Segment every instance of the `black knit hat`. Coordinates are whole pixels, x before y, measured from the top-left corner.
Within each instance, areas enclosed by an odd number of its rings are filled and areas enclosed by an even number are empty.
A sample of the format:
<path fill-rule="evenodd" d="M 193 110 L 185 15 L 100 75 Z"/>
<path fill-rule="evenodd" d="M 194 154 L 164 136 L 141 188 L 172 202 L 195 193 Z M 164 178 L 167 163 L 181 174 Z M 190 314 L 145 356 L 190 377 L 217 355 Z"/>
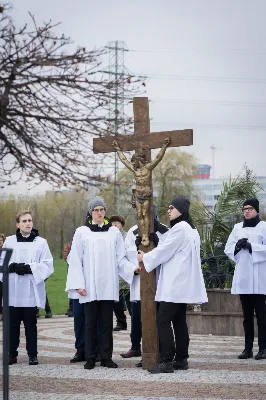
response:
<path fill-rule="evenodd" d="M 259 200 L 255 198 L 250 198 L 252 199 L 248 199 L 244 201 L 243 206 L 243 207 L 248 206 L 248 205 L 253 207 L 257 212 L 258 214 L 259 212 Z"/>
<path fill-rule="evenodd" d="M 184 212 L 189 212 L 190 205 L 190 201 L 187 197 L 183 196 L 178 196 L 176 197 L 169 203 L 173 206 L 182 214 L 186 213 Z"/>

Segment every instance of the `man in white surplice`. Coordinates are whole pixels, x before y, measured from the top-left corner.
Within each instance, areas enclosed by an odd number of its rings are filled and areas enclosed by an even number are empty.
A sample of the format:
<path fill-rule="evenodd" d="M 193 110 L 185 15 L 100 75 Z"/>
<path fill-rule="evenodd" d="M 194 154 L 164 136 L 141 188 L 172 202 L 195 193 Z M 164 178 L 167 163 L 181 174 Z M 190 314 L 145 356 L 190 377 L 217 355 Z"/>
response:
<path fill-rule="evenodd" d="M 16 217 L 16 224 L 17 230 L 15 235 L 9 236 L 6 239 L 3 247 L 12 248 L 13 251 L 9 266 L 9 296 L 10 328 L 9 361 L 10 365 L 17 363 L 17 359 L 19 343 L 21 320 L 24 324 L 26 340 L 26 348 L 29 358 L 29 365 L 38 365 L 37 352 L 37 323 L 36 314 L 37 308 L 45 308 L 46 294 L 44 281 L 54 272 L 53 259 L 46 240 L 40 237 L 37 230 L 33 228 L 33 224 L 31 212 L 27 210 L 21 210 Z"/>
<path fill-rule="evenodd" d="M 86 226 L 79 227 L 76 231 L 73 238 L 71 250 L 68 259 L 69 267 L 66 288 L 67 292 L 76 291 L 80 294 L 79 303 L 85 303 L 84 307 L 85 315 L 85 354 L 86 360 L 85 369 L 92 369 L 94 368 L 97 355 L 95 351 L 97 348 L 97 322 L 98 320 L 100 332 L 98 336 L 101 365 L 110 368 L 117 368 L 117 364 L 112 361 L 113 341 L 112 331 L 113 329 L 113 302 L 119 300 L 119 275 L 127 282 L 131 285 L 134 275 L 134 271 L 139 272 L 140 268 L 131 263 L 126 257 L 125 248 L 123 238 L 119 230 L 105 217 L 106 209 L 106 205 L 103 198 L 96 196 L 89 201 L 88 206 L 88 217 L 86 221 Z"/>
<path fill-rule="evenodd" d="M 190 202 L 188 198 L 181 196 L 177 196 L 171 201 L 168 210 L 171 229 L 165 233 L 163 242 L 159 242 L 158 246 L 148 253 L 138 252 L 138 261 L 143 263 L 147 272 L 151 271 L 161 264 L 161 268 L 156 292 L 155 301 L 160 302 L 157 318 L 157 323 L 159 338 L 161 349 L 161 362 L 148 370 L 152 373 L 172 373 L 176 369 L 188 369 L 188 364 L 187 360 L 188 356 L 189 337 L 186 319 L 186 310 L 187 304 L 203 303 L 208 301 L 201 268 L 200 251 L 200 238 L 196 229 L 190 220 L 189 213 Z M 172 328 L 171 323 L 173 324 L 174 334 Z M 174 358 L 174 365 L 172 362 Z"/>
<path fill-rule="evenodd" d="M 259 215 L 259 201 L 255 198 L 246 200 L 243 204 L 244 221 L 234 226 L 233 230 L 229 237 L 225 248 L 225 252 L 229 258 L 233 260 L 236 264 L 233 279 L 231 293 L 240 295 L 244 319 L 243 323 L 245 334 L 245 349 L 237 358 L 242 359 L 253 358 L 254 326 L 254 310 L 256 314 L 258 329 L 258 339 L 259 351 L 255 358 L 255 360 L 266 359 L 266 222 L 260 220 Z"/>

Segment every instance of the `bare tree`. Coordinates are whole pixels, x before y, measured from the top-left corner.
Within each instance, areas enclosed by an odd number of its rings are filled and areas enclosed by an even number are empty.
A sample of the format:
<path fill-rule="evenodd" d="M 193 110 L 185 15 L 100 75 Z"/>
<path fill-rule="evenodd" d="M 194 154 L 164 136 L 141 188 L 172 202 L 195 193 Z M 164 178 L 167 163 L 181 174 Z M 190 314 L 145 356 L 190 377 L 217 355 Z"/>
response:
<path fill-rule="evenodd" d="M 27 25 L 17 30 L 10 17 L 10 8 L 4 5 L 0 9 L 0 165 L 1 171 L 0 184 L 12 184 L 21 178 L 39 183 L 43 181 L 51 183 L 55 186 L 63 185 L 68 186 L 75 185 L 86 187 L 89 181 L 97 181 L 102 180 L 95 173 L 91 156 L 92 135 L 104 135 L 108 133 L 108 105 L 114 96 L 118 83 L 125 87 L 125 98 L 131 99 L 137 91 L 137 80 L 127 76 L 115 76 L 112 82 L 108 73 L 101 72 L 101 60 L 106 49 L 96 49 L 89 51 L 84 48 L 77 48 L 74 52 L 69 51 L 73 45 L 70 39 L 63 34 L 58 36 L 55 32 L 59 24 L 53 24 L 51 20 L 38 27 L 34 17 L 30 14 L 30 29 Z M 88 174 L 89 167 L 93 172 Z"/>

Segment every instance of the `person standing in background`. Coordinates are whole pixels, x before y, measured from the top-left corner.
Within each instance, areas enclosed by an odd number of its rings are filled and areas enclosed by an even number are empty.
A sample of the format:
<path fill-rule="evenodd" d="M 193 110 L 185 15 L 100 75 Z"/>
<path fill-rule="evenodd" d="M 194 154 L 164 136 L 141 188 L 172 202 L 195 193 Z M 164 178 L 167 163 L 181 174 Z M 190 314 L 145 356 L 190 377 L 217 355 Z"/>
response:
<path fill-rule="evenodd" d="M 119 302 L 114 302 L 114 311 L 116 318 L 116 327 L 113 328 L 114 331 L 127 330 L 127 321 L 125 311 L 125 300 L 126 302 L 129 313 L 130 315 L 131 313 L 129 295 L 129 285 L 128 287 L 128 292 L 126 296 L 125 296 L 123 291 L 121 289 L 119 292 Z M 124 224 L 125 226 L 125 221 L 123 217 L 121 216 L 115 216 L 115 215 L 110 217 L 110 220 L 113 226 L 116 226 L 120 231 L 122 235 L 124 240 L 125 240 L 126 234 L 127 233 L 123 231 Z M 121 282 L 122 278 L 121 279 L 120 277 L 119 282 Z"/>
<path fill-rule="evenodd" d="M 37 352 L 37 323 L 36 314 L 37 308 L 45 308 L 46 293 L 45 288 L 45 280 L 54 272 L 53 259 L 46 240 L 40 237 L 38 231 L 33 228 L 33 222 L 31 212 L 27 210 L 21 210 L 16 217 L 16 224 L 17 230 L 15 235 L 7 237 L 3 246 L 7 248 L 12 248 L 13 252 L 10 260 L 9 269 L 9 304 L 10 322 L 9 365 L 17 363 L 18 350 L 20 338 L 20 327 L 22 320 L 24 324 L 26 340 L 26 348 L 29 359 L 29 365 L 38 365 Z M 2 272 L 0 275 L 2 280 Z"/>

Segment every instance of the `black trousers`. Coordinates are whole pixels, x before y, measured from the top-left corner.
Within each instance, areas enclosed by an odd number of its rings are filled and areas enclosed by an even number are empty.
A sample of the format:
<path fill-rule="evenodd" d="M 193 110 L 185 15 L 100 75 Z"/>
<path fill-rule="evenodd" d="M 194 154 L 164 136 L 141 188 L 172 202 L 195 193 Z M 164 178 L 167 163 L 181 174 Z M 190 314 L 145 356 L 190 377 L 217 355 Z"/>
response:
<path fill-rule="evenodd" d="M 124 294 L 125 302 L 126 302 L 126 306 L 130 316 L 131 316 L 131 307 L 130 296 L 130 292 L 128 292 L 125 296 Z"/>
<path fill-rule="evenodd" d="M 167 302 L 160 302 L 160 304 L 157 316 L 157 324 L 160 344 L 161 350 L 161 362 L 171 362 L 175 357 L 175 360 L 180 361 L 189 357 L 188 352 L 189 341 L 189 337 L 187 325 L 186 320 L 186 304 L 175 303 Z M 171 322 L 174 325 L 172 330 Z"/>
<path fill-rule="evenodd" d="M 19 346 L 20 340 L 20 325 L 23 320 L 25 329 L 26 343 L 26 349 L 29 356 L 37 356 L 37 322 L 36 315 L 37 307 L 15 307 L 9 306 L 10 316 L 10 335 L 9 354 L 11 357 L 15 357 L 19 354 L 17 350 Z"/>
<path fill-rule="evenodd" d="M 141 301 L 133 301 L 135 302 L 131 302 L 131 349 L 133 350 L 137 350 L 141 349 L 142 331 L 141 307 Z M 156 301 L 157 314 L 159 309 L 160 303 Z M 159 351 L 161 354 L 161 349 L 160 340 L 159 341 Z"/>
<path fill-rule="evenodd" d="M 139 301 L 134 301 L 136 302 L 131 302 L 131 349 L 135 350 L 139 350 L 141 347 L 142 331 L 141 310 L 141 302 Z"/>
<path fill-rule="evenodd" d="M 2 314 L 2 282 L 0 282 L 0 314 Z"/>
<path fill-rule="evenodd" d="M 127 322 L 125 313 L 124 308 L 124 301 L 123 296 L 120 296 L 119 298 L 119 302 L 114 302 L 113 305 L 113 309 L 116 317 L 117 323 L 118 326 L 127 327 Z"/>
<path fill-rule="evenodd" d="M 51 306 L 50 308 L 48 297 L 46 293 L 45 311 L 46 313 L 49 312 L 51 312 Z"/>
<path fill-rule="evenodd" d="M 106 360 L 112 358 L 113 346 L 113 305 L 114 301 L 108 300 L 103 300 L 101 301 L 94 301 L 85 303 L 84 307 L 85 319 L 85 354 L 86 360 L 92 359 L 96 359 L 98 354 L 96 353 L 99 345 L 99 352 L 101 360 Z M 97 336 L 97 323 L 99 324 L 100 330 Z"/>
<path fill-rule="evenodd" d="M 74 319 L 75 344 L 75 347 L 78 353 L 84 355 L 85 353 L 85 319 L 84 304 L 80 304 L 78 299 L 73 299 L 72 302 L 73 311 Z"/>
<path fill-rule="evenodd" d="M 254 310 L 256 315 L 258 330 L 258 342 L 259 350 L 263 350 L 266 349 L 266 295 L 254 294 L 241 294 L 240 297 L 243 313 L 244 319 L 243 324 L 245 335 L 245 350 L 252 350 L 253 346 L 254 338 Z"/>
<path fill-rule="evenodd" d="M 70 311 L 73 312 L 73 299 L 69 299 L 68 304 L 68 310 L 66 311 Z"/>

